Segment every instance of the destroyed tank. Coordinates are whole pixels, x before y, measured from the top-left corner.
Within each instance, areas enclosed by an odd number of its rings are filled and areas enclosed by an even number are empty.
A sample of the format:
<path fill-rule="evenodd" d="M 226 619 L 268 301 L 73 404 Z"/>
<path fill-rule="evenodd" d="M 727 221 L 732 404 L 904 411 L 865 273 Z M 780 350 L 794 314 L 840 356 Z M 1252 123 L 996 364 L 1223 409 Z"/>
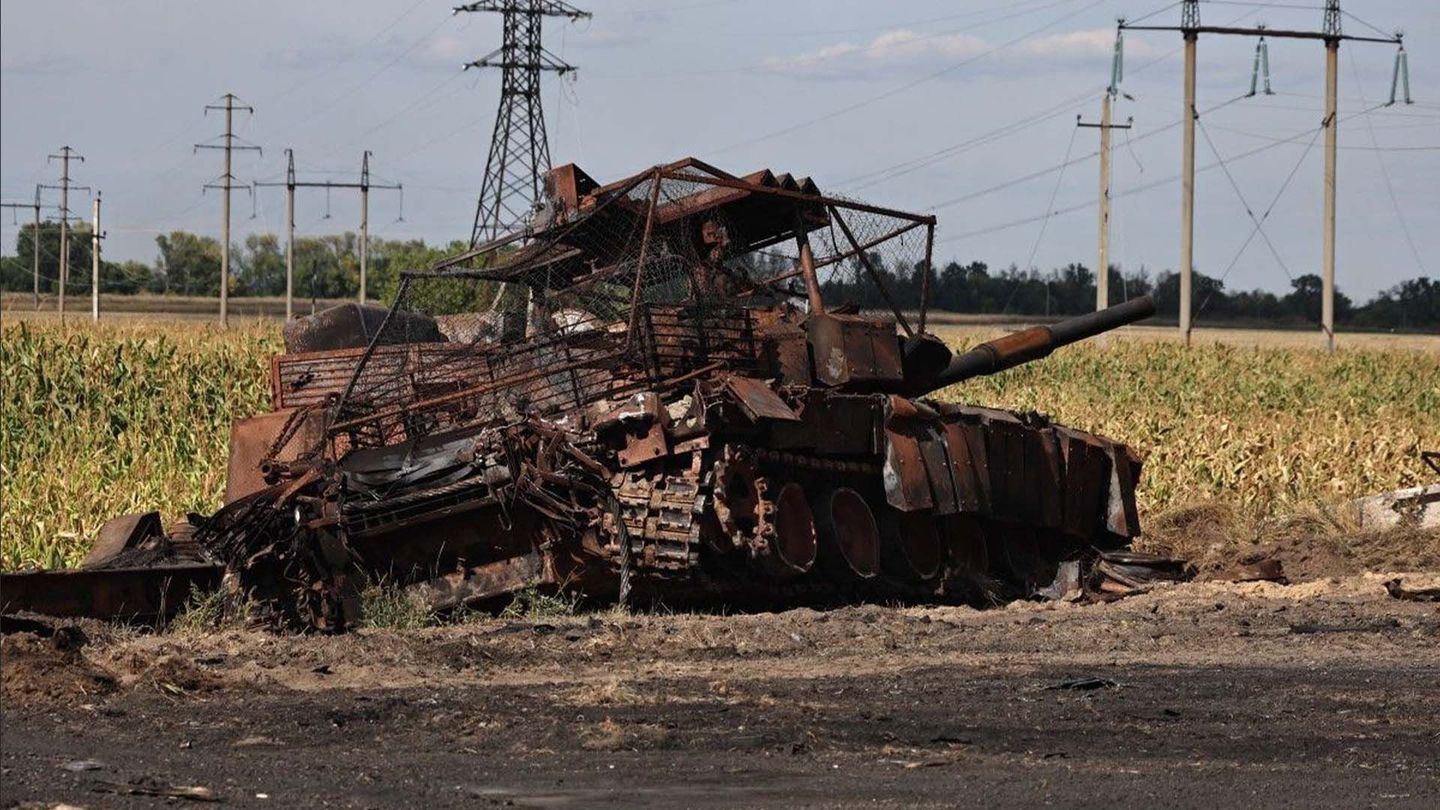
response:
<path fill-rule="evenodd" d="M 341 308 L 286 326 L 286 352 L 271 361 L 273 411 L 234 424 L 225 506 L 196 532 L 196 541 L 225 565 L 227 587 L 274 625 L 340 631 L 360 618 L 360 589 L 370 581 L 404 587 L 435 611 L 494 603 L 525 589 L 563 589 L 601 600 L 769 607 L 854 600 L 972 602 L 1025 596 L 1059 582 L 1057 571 L 1127 545 L 1139 532 L 1134 493 L 1141 462 L 1125 444 L 1028 414 L 928 398 L 946 387 L 1042 358 L 1055 348 L 1152 315 L 1148 297 L 1049 326 L 1032 327 L 955 355 L 926 328 L 935 219 L 823 194 L 811 180 L 763 171 L 739 177 L 689 158 L 602 186 L 572 164 L 551 170 L 529 228 L 402 277 L 392 308 Z M 914 278 L 919 310 L 899 310 L 896 284 Z"/>

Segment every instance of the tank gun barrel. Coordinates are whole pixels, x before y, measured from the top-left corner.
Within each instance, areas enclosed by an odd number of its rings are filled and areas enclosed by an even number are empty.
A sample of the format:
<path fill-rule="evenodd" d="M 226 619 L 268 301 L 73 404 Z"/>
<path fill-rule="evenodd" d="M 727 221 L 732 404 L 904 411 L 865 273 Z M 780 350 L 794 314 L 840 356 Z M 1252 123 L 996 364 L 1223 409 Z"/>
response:
<path fill-rule="evenodd" d="M 931 391 L 975 377 L 993 374 L 1046 356 L 1056 349 L 1148 318 L 1156 312 L 1153 299 L 1146 295 L 1091 313 L 1063 320 L 1055 324 L 1031 327 L 979 345 L 953 358 L 947 367 L 926 388 Z"/>

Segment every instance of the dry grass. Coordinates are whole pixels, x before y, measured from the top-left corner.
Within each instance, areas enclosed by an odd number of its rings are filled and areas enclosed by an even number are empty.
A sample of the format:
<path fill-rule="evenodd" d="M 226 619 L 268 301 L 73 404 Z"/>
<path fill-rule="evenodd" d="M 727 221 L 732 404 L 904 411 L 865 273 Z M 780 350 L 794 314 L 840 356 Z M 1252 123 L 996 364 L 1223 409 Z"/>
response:
<path fill-rule="evenodd" d="M 1422 483 L 1419 449 L 1440 449 L 1440 352 L 1348 348 L 1332 356 L 1316 349 L 1200 345 L 1188 351 L 1165 341 L 1125 338 L 1062 350 L 1048 360 L 943 391 L 942 398 L 1047 412 L 1058 420 L 1126 440 L 1146 458 L 1140 503 L 1150 517 L 1187 504 L 1207 501 L 1240 517 L 1222 532 L 1247 536 L 1263 517 L 1296 513 L 1357 495 Z M 278 324 L 252 322 L 224 332 L 205 324 L 128 322 L 21 322 L 8 317 L 0 336 L 0 372 L 5 382 L 0 400 L 0 567 L 75 565 L 103 520 L 119 514 L 160 507 L 169 521 L 188 511 L 207 513 L 218 507 L 223 488 L 230 422 L 268 407 L 267 357 L 280 348 Z M 993 329 L 941 328 L 958 346 L 999 334 Z M 518 604 L 516 612 L 547 606 Z"/>
<path fill-rule="evenodd" d="M 1331 354 L 1318 349 L 1239 347 L 1212 343 L 1187 350 L 1174 343 L 1112 338 L 1107 345 L 1089 344 L 1065 348 L 1043 361 L 946 389 L 941 398 L 1044 412 L 1060 421 L 1127 441 L 1146 459 L 1140 492 L 1141 507 L 1151 513 L 1188 503 L 1216 501 L 1244 513 L 1280 514 L 1317 502 L 1324 503 L 1421 483 L 1426 472 L 1417 457 L 1422 449 L 1440 449 L 1440 353 L 1406 350 L 1350 349 Z M 968 345 L 997 333 L 945 334 L 957 345 Z"/>

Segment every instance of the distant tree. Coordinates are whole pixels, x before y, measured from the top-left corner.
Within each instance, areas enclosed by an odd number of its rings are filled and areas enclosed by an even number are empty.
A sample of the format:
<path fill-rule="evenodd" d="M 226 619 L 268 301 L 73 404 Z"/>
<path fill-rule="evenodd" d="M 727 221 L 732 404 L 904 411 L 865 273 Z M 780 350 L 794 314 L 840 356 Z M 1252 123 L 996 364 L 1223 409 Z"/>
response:
<path fill-rule="evenodd" d="M 181 231 L 175 231 L 157 236 L 156 242 L 160 252 L 157 262 L 155 291 L 183 295 L 218 296 L 221 259 L 221 249 L 218 240 Z"/>

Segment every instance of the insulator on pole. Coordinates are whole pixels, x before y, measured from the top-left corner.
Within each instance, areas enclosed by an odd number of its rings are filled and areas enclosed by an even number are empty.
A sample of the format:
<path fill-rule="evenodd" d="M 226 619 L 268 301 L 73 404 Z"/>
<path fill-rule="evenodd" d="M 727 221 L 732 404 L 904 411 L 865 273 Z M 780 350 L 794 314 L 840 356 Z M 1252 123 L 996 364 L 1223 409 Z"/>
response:
<path fill-rule="evenodd" d="M 1262 36 L 1259 43 L 1261 62 L 1261 68 L 1263 79 L 1263 92 L 1267 95 L 1274 95 L 1271 85 L 1271 81 L 1270 68 L 1268 56 L 1268 44 Z"/>
<path fill-rule="evenodd" d="M 1268 45 L 1263 35 L 1257 43 L 1252 70 L 1252 76 L 1248 96 L 1254 96 L 1259 88 L 1263 86 L 1263 93 L 1267 95 L 1274 95 L 1271 85 L 1268 55 Z M 1263 85 L 1260 83 L 1263 76 Z"/>
<path fill-rule="evenodd" d="M 1117 28 L 1117 31 L 1112 61 L 1112 73 L 1108 92 L 1112 95 L 1118 92 L 1118 88 L 1123 79 L 1123 31 Z"/>
<path fill-rule="evenodd" d="M 1389 100 L 1386 106 L 1394 105 L 1397 100 L 1397 90 L 1404 95 L 1400 96 L 1406 104 L 1413 104 L 1410 91 L 1408 67 L 1408 56 L 1402 44 L 1397 50 Z"/>

